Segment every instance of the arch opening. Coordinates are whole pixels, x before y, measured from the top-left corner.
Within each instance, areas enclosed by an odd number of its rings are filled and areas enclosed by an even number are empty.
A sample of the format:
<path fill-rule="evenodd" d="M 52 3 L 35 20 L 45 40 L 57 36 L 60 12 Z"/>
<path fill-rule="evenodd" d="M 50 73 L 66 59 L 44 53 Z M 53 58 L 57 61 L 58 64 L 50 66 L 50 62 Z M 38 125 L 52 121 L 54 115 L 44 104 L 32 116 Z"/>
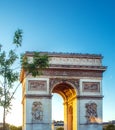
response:
<path fill-rule="evenodd" d="M 56 85 L 55 85 L 52 90 L 52 93 L 57 94 L 59 94 L 63 99 L 63 109 L 64 113 L 63 111 L 64 117 L 64 130 L 74 130 L 74 123 L 76 123 L 76 119 L 77 115 L 76 117 L 77 111 L 77 101 L 76 94 L 77 96 L 75 88 L 70 84 L 66 83 L 60 83 Z"/>
<path fill-rule="evenodd" d="M 54 93 L 52 97 L 52 124 L 53 122 L 52 126 L 52 130 L 54 130 L 58 128 L 58 127 L 62 127 L 63 129 L 64 123 L 64 113 L 63 100 L 62 96 L 56 93 Z"/>
<path fill-rule="evenodd" d="M 65 83 L 61 83 L 57 84 L 57 85 L 53 87 L 52 93 L 56 93 L 61 95 L 64 100 L 64 101 L 69 100 L 76 96 L 76 91 L 74 87 L 69 84 Z"/>

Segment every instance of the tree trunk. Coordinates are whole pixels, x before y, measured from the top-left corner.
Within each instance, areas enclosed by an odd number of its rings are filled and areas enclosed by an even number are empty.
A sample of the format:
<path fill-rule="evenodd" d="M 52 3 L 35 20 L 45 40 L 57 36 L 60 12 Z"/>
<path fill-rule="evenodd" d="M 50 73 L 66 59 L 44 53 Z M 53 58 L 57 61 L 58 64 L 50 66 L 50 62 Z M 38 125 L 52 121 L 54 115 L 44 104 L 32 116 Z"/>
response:
<path fill-rule="evenodd" d="M 4 107 L 3 118 L 3 130 L 5 130 L 5 105 Z"/>
<path fill-rule="evenodd" d="M 3 130 L 6 130 L 6 124 L 5 120 L 6 114 L 6 68 L 5 66 L 5 70 L 4 73 L 5 71 L 4 76 L 4 107 L 3 110 L 4 108 L 3 113 Z"/>

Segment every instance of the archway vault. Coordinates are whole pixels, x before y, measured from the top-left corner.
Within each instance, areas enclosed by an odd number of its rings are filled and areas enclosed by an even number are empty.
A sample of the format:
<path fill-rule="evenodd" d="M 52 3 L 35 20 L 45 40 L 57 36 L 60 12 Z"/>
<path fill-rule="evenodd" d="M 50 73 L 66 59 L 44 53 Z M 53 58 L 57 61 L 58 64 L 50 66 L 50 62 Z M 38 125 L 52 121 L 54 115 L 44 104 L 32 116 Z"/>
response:
<path fill-rule="evenodd" d="M 54 86 L 53 85 L 52 93 L 56 93 L 61 95 L 64 101 L 64 102 L 69 101 L 76 97 L 77 93 L 76 89 L 74 88 L 76 87 L 74 87 L 68 83 L 67 82 L 65 83 L 59 83 Z"/>
<path fill-rule="evenodd" d="M 74 124 L 78 125 L 77 124 L 76 118 L 77 116 L 77 90 L 78 92 L 77 88 L 79 88 L 78 85 L 79 80 L 76 79 L 72 80 L 74 79 L 55 79 L 55 80 L 56 83 L 52 86 L 51 93 L 56 93 L 62 96 L 64 103 L 63 102 L 64 108 L 64 130 L 73 130 L 73 128 L 76 129 L 78 129 L 74 127 L 76 127 Z M 57 80 L 57 83 L 56 81 Z"/>

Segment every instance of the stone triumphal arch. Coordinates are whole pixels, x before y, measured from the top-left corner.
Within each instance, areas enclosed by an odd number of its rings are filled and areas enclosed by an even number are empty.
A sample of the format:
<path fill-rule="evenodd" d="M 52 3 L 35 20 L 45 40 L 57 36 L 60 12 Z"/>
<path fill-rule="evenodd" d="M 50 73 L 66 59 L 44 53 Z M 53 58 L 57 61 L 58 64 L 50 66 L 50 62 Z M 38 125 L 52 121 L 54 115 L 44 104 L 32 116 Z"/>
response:
<path fill-rule="evenodd" d="M 100 55 L 83 54 L 65 53 L 47 53 L 49 57 L 50 61 L 50 65 L 48 69 L 43 70 L 43 75 L 42 75 L 38 77 L 33 77 L 29 75 L 23 80 L 22 87 L 22 93 L 23 115 L 23 130 L 52 130 L 52 121 L 51 117 L 52 111 L 52 93 L 57 93 L 61 95 L 64 101 L 63 105 L 64 107 L 64 130 L 102 130 L 101 122 L 102 120 L 102 101 L 103 97 L 102 92 L 102 81 L 103 73 L 106 69 L 106 67 L 102 65 L 102 56 Z M 33 53 L 31 52 L 27 52 L 26 54 L 28 58 L 28 59 L 32 59 Z M 25 78 L 26 72 L 22 71 L 21 74 L 21 79 Z"/>

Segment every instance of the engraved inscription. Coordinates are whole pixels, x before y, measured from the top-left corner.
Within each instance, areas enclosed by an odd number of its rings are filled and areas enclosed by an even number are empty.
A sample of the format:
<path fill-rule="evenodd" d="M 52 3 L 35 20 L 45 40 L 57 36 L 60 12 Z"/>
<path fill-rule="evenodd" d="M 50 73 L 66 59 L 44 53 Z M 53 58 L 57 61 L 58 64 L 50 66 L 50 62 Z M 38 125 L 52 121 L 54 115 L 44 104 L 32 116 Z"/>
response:
<path fill-rule="evenodd" d="M 29 80 L 28 83 L 28 87 L 29 91 L 37 91 L 35 90 L 40 91 L 47 91 L 47 81 L 43 80 Z"/>
<path fill-rule="evenodd" d="M 100 92 L 100 83 L 98 82 L 83 82 L 82 84 L 83 88 L 83 92 Z"/>

